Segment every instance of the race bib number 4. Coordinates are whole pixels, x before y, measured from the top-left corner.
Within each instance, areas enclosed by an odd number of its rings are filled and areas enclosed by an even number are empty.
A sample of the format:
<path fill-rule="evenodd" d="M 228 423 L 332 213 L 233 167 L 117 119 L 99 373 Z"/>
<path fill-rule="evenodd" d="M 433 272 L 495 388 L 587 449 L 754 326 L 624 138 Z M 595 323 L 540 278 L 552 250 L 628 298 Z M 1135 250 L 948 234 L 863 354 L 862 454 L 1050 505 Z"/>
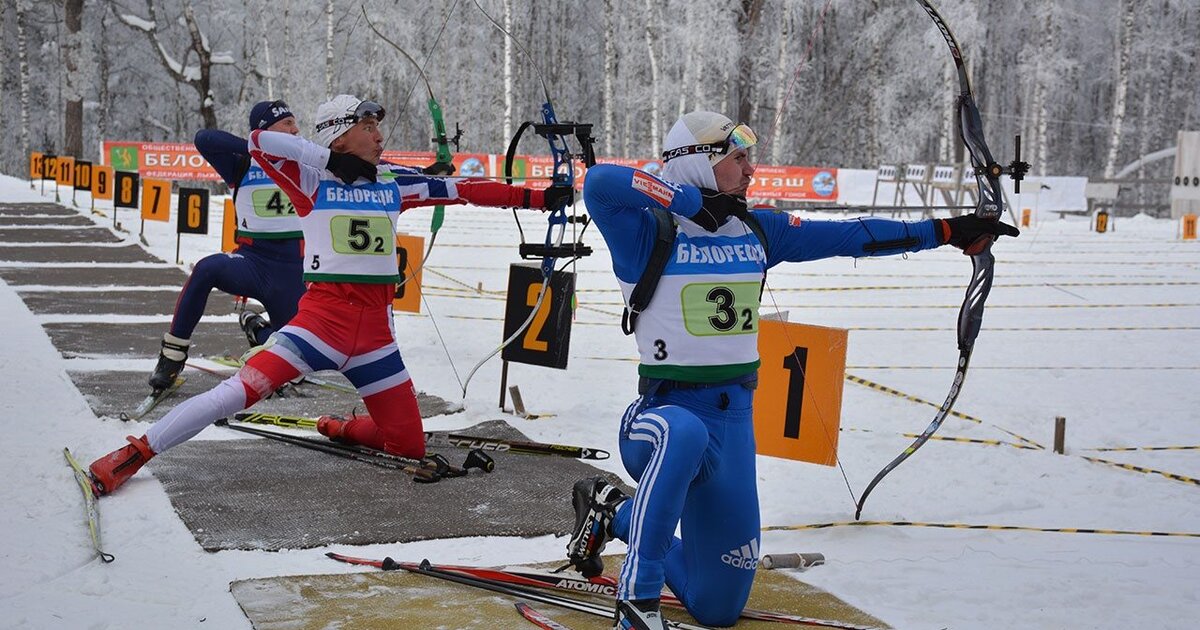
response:
<path fill-rule="evenodd" d="M 756 282 L 734 283 L 705 283 L 689 284 L 683 288 L 681 295 L 683 317 L 686 329 L 691 335 L 698 336 L 752 334 L 758 331 L 760 284 Z"/>
<path fill-rule="evenodd" d="M 264 218 L 270 218 L 296 215 L 295 210 L 289 199 L 278 189 L 259 189 L 253 191 L 252 196 L 253 208 L 256 216 Z"/>
<path fill-rule="evenodd" d="M 388 216 L 333 216 L 330 223 L 331 239 L 334 250 L 341 254 L 384 255 L 395 256 L 394 227 Z"/>

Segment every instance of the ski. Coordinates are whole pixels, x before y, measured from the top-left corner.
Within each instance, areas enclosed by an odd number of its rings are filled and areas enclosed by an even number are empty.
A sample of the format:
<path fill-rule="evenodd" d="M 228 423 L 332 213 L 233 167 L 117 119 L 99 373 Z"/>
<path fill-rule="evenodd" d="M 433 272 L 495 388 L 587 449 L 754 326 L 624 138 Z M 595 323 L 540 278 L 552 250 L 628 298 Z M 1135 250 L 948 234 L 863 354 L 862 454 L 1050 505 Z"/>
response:
<path fill-rule="evenodd" d="M 540 628 L 547 630 L 571 630 L 570 628 L 554 620 L 525 603 L 517 603 L 515 606 L 517 610 L 524 618 Z"/>
<path fill-rule="evenodd" d="M 494 568 L 453 565 L 434 565 L 437 570 L 522 587 L 532 587 L 571 591 L 597 595 L 615 599 L 617 590 L 616 579 L 604 575 L 589 579 L 575 574 L 564 574 L 525 568 Z M 771 611 L 746 608 L 741 613 L 741 618 L 795 625 L 802 625 L 850 630 L 874 630 L 874 627 Z M 349 556 L 330 552 L 326 556 L 344 563 L 375 567 L 384 570 L 413 570 L 419 566 L 415 563 L 396 562 L 390 558 L 379 560 Z M 665 588 L 661 596 L 661 604 L 682 609 L 684 605 Z"/>
<path fill-rule="evenodd" d="M 526 587 L 487 579 L 478 578 L 449 571 L 431 564 L 427 559 L 418 564 L 410 563 L 394 563 L 398 568 L 411 572 L 519 598 L 535 602 L 548 604 L 609 619 L 613 618 L 614 612 L 611 607 L 568 597 L 556 595 Z M 668 628 L 674 628 L 682 630 L 707 630 L 704 626 L 664 619 L 664 625 Z M 383 561 L 387 565 L 389 558 Z"/>
<path fill-rule="evenodd" d="M 139 420 L 151 411 L 161 402 L 179 389 L 181 385 L 185 382 L 186 377 L 178 376 L 171 385 L 161 390 L 155 390 L 142 401 L 133 411 L 128 413 L 124 412 L 120 413 L 120 418 L 125 421 L 132 421 Z"/>
<path fill-rule="evenodd" d="M 90 476 L 76 460 L 67 447 L 62 450 L 66 460 L 71 469 L 84 497 L 86 521 L 93 548 L 100 559 L 105 563 L 113 562 L 116 558 L 111 554 L 104 552 L 101 545 L 101 535 L 99 517 L 98 498 Z"/>
<path fill-rule="evenodd" d="M 420 460 L 401 456 L 362 446 L 340 443 L 327 440 L 286 434 L 253 427 L 232 424 L 220 419 L 216 424 L 241 432 L 319 451 L 353 460 L 399 470 L 413 475 L 414 481 L 425 483 L 435 482 L 443 478 L 466 476 L 471 468 L 490 472 L 494 471 L 494 462 L 490 456 L 479 450 L 470 451 L 461 467 L 451 465 L 441 454 L 434 454 Z"/>
<path fill-rule="evenodd" d="M 483 450 L 493 452 L 511 452 L 515 453 L 562 456 L 579 459 L 598 460 L 608 459 L 610 455 L 607 451 L 585 447 L 548 443 L 473 436 L 455 433 L 425 432 L 427 446 L 443 446 Z M 317 418 L 264 413 L 242 412 L 234 415 L 235 420 L 249 423 L 273 425 L 292 428 L 316 429 Z"/>

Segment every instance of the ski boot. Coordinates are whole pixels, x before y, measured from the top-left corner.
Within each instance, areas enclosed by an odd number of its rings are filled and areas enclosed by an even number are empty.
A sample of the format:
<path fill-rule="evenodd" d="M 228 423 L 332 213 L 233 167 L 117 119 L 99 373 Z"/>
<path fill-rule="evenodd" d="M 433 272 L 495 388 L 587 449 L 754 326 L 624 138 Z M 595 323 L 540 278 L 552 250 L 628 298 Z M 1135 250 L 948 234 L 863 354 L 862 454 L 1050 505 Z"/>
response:
<path fill-rule="evenodd" d="M 239 325 L 245 335 L 248 342 L 251 348 L 262 345 L 258 338 L 258 331 L 270 328 L 270 324 L 259 313 L 246 309 L 239 316 Z"/>
<path fill-rule="evenodd" d="M 316 427 L 318 432 L 335 442 L 344 442 L 343 436 L 346 424 L 348 425 L 349 419 L 334 415 L 324 415 L 318 418 Z"/>
<path fill-rule="evenodd" d="M 664 630 L 665 626 L 660 611 L 660 601 L 656 599 L 648 599 L 646 600 L 618 600 L 616 608 L 615 620 L 613 626 L 614 630 Z"/>
<path fill-rule="evenodd" d="M 173 384 L 176 378 L 182 370 L 187 359 L 190 343 L 189 339 L 181 339 L 166 332 L 163 338 L 157 364 L 152 374 L 147 382 L 155 392 L 160 392 L 165 390 Z"/>
<path fill-rule="evenodd" d="M 574 566 L 585 578 L 591 578 L 600 575 L 603 571 L 603 562 L 600 555 L 608 541 L 612 539 L 611 523 L 618 505 L 629 498 L 626 494 L 600 477 L 594 477 L 578 481 L 574 486 L 572 502 L 576 518 L 572 536 L 567 545 L 568 566 Z"/>
<path fill-rule="evenodd" d="M 128 444 L 94 461 L 89 467 L 89 474 L 92 480 L 94 488 L 100 496 L 111 494 L 131 477 L 148 461 L 155 456 L 145 436 L 138 438 L 127 436 Z"/>

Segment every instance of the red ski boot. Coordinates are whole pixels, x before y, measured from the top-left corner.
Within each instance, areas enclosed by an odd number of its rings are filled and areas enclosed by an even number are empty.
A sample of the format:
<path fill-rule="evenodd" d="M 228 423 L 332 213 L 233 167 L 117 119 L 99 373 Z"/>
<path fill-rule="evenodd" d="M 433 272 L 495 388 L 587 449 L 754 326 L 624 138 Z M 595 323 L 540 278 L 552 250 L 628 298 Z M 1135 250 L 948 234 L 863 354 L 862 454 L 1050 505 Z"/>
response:
<path fill-rule="evenodd" d="M 95 486 L 100 495 L 107 495 L 113 492 L 131 477 L 148 461 L 155 455 L 145 436 L 138 438 L 127 436 L 128 445 L 122 447 L 98 459 L 90 465 L 89 470 Z"/>

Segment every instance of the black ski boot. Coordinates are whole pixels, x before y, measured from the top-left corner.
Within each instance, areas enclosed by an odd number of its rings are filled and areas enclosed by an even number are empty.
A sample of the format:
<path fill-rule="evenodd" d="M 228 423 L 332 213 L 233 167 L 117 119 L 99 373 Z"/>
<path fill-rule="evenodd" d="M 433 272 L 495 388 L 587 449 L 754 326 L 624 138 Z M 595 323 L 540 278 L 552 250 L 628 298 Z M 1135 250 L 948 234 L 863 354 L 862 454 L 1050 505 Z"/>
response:
<path fill-rule="evenodd" d="M 603 573 L 603 562 L 600 555 L 608 541 L 612 539 L 611 523 L 618 505 L 630 497 L 601 477 L 595 477 L 578 481 L 574 486 L 572 500 L 576 518 L 572 536 L 567 545 L 567 551 L 569 566 L 574 566 L 585 578 L 592 578 Z"/>
<path fill-rule="evenodd" d="M 257 336 L 258 331 L 263 329 L 270 328 L 270 324 L 259 313 L 246 309 L 239 316 L 239 325 L 244 333 L 251 348 L 261 345 Z"/>
<path fill-rule="evenodd" d="M 176 378 L 182 370 L 186 361 L 191 340 L 178 338 L 167 332 L 163 338 L 157 364 L 148 382 L 154 391 L 163 391 L 173 384 Z"/>
<path fill-rule="evenodd" d="M 617 602 L 615 618 L 614 629 L 625 630 L 664 630 L 665 626 L 660 611 L 660 601 L 656 598 L 646 600 L 621 600 Z"/>

